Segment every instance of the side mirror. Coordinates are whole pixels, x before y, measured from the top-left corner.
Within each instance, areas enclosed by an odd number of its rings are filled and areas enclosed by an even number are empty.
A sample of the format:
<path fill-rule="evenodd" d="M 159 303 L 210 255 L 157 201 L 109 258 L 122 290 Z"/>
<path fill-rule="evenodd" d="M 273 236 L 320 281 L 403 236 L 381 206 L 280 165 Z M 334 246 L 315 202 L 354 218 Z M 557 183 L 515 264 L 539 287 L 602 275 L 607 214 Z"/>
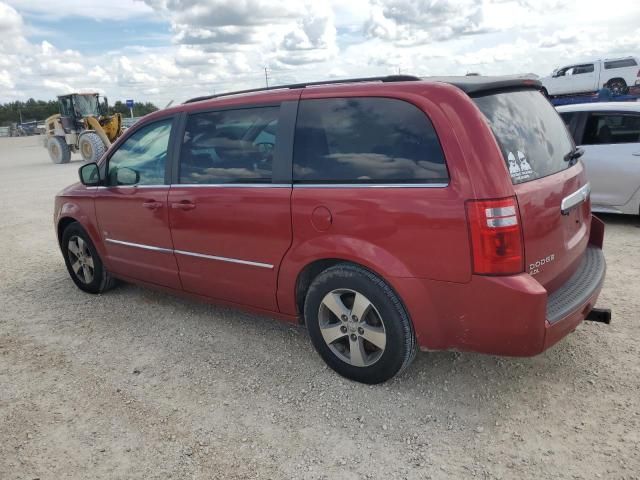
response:
<path fill-rule="evenodd" d="M 91 162 L 93 163 L 88 163 L 79 168 L 79 175 L 81 183 L 86 186 L 98 186 L 101 182 L 99 168 L 96 162 Z"/>
<path fill-rule="evenodd" d="M 138 182 L 139 184 L 140 176 L 139 172 L 127 167 L 120 167 L 116 172 L 116 181 L 117 185 L 121 185 L 125 186 L 132 185 L 136 185 Z"/>

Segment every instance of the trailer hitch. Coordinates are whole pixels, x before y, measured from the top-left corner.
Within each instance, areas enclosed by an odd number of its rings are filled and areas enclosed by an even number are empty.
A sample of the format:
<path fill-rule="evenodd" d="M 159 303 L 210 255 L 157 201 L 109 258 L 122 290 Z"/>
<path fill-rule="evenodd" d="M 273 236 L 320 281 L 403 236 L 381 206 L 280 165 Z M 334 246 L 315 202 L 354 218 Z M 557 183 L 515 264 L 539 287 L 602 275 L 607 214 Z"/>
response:
<path fill-rule="evenodd" d="M 611 309 L 599 308 L 593 308 L 588 314 L 584 320 L 597 322 L 607 324 L 611 324 Z"/>

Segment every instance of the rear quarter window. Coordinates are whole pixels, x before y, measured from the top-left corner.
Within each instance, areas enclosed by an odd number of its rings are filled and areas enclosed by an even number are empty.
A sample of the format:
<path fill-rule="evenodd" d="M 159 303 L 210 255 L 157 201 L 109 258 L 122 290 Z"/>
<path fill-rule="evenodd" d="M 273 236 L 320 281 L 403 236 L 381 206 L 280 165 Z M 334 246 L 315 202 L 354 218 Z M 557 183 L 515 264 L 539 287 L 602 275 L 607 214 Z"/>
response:
<path fill-rule="evenodd" d="M 474 101 L 487 119 L 500 147 L 514 184 L 530 181 L 551 175 L 569 168 L 570 162 L 565 161 L 565 156 L 574 149 L 574 144 L 563 120 L 544 96 L 536 90 L 512 91 L 475 97 Z"/>
<path fill-rule="evenodd" d="M 408 102 L 387 98 L 358 97 L 304 100 L 300 102 L 295 133 L 293 178 L 296 183 L 441 183 L 449 181 L 443 152 L 431 121 L 421 110 Z"/>
<path fill-rule="evenodd" d="M 604 63 L 605 69 L 607 69 L 624 68 L 637 66 L 637 62 L 633 59 L 623 59 L 621 60 L 608 61 Z"/>

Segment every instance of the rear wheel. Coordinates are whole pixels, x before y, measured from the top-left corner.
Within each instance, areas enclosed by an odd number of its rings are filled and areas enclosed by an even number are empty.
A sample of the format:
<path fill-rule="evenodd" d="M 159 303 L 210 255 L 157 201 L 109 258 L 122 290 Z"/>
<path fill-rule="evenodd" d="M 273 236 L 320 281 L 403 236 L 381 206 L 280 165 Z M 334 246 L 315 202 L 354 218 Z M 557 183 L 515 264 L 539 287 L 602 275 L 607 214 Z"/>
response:
<path fill-rule="evenodd" d="M 71 158 L 71 152 L 69 147 L 64 137 L 58 136 L 54 136 L 49 138 L 47 143 L 47 147 L 51 160 L 56 164 L 64 164 L 69 162 Z"/>
<path fill-rule="evenodd" d="M 607 83 L 607 87 L 612 91 L 612 93 L 621 95 L 628 93 L 628 88 L 625 79 L 612 79 Z"/>
<path fill-rule="evenodd" d="M 409 318 L 397 295 L 382 279 L 364 268 L 351 264 L 343 263 L 325 270 L 312 283 L 306 296 L 304 311 L 305 319 L 312 343 L 325 362 L 340 375 L 360 382 L 372 384 L 384 382 L 405 369 L 414 358 L 416 351 L 416 342 Z"/>
<path fill-rule="evenodd" d="M 106 151 L 106 147 L 100 137 L 96 133 L 90 132 L 82 135 L 79 140 L 79 149 L 82 157 L 85 162 L 97 162 Z"/>
<path fill-rule="evenodd" d="M 91 240 L 83 228 L 77 223 L 71 223 L 64 231 L 62 237 L 61 246 L 66 266 L 69 273 L 76 286 L 82 290 L 89 293 L 101 293 L 111 288 L 115 285 L 115 280 L 111 276 L 104 266 Z"/>

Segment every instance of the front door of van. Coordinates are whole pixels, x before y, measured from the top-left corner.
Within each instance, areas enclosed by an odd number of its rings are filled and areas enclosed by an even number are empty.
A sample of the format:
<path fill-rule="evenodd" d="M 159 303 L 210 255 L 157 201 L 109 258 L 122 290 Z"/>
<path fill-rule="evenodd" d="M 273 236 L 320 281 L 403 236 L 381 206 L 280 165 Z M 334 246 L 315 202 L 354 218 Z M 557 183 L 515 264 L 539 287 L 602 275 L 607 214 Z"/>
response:
<path fill-rule="evenodd" d="M 168 198 L 172 236 L 182 284 L 185 291 L 273 311 L 277 310 L 276 298 L 277 276 L 280 263 L 291 243 L 290 184 L 279 184 L 274 177 L 274 167 L 282 156 L 282 135 L 283 121 L 279 124 L 281 108 L 280 104 L 270 106 L 197 113 L 188 116 L 182 141 L 179 168 Z"/>
<path fill-rule="evenodd" d="M 167 205 L 169 186 L 165 181 L 165 176 L 173 119 L 167 118 L 141 127 L 127 138 L 108 159 L 105 186 L 97 189 L 95 200 L 97 220 L 107 253 L 107 262 L 113 273 L 155 284 L 180 289 L 180 282 L 169 227 L 169 215 Z"/>

